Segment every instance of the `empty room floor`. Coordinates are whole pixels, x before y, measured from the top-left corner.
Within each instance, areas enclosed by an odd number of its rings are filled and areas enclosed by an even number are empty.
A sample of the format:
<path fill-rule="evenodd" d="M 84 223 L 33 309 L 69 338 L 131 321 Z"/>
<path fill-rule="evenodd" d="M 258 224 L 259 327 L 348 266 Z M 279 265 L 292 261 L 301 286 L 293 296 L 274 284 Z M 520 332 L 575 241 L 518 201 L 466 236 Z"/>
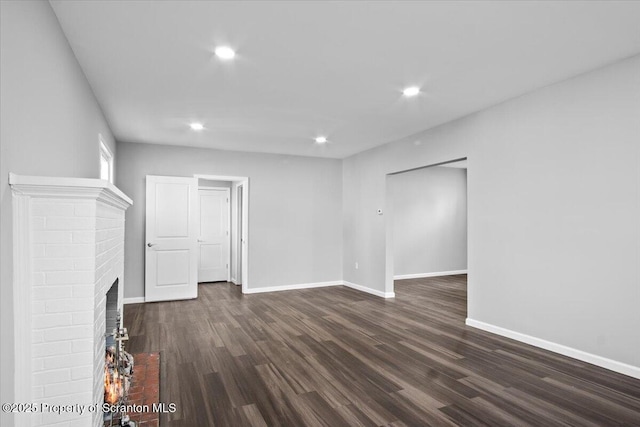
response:
<path fill-rule="evenodd" d="M 640 381 L 617 373 L 466 326 L 466 275 L 396 281 L 396 298 L 387 300 L 342 287 L 243 295 L 240 288 L 228 283 L 200 284 L 198 300 L 127 305 L 124 318 L 131 337 L 128 352 L 161 352 L 160 401 L 178 405 L 175 413 L 161 415 L 162 427 L 185 426 L 481 426 L 569 425 L 586 426 L 640 426 Z"/>

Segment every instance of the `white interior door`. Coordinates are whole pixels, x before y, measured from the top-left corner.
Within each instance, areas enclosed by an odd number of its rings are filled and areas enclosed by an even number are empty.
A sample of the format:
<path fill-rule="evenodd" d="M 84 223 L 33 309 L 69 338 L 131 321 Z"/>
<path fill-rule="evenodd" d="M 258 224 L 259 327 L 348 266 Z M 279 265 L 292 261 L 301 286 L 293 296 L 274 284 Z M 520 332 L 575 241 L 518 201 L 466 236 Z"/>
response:
<path fill-rule="evenodd" d="M 230 247 L 230 188 L 200 188 L 199 193 L 199 221 L 200 225 L 199 242 L 200 248 L 198 278 L 198 282 L 229 281 Z"/>
<path fill-rule="evenodd" d="M 198 251 L 197 243 L 198 221 L 198 184 L 196 178 L 157 176 L 146 176 L 146 212 L 145 301 L 157 301 L 197 298 L 197 273 Z"/>

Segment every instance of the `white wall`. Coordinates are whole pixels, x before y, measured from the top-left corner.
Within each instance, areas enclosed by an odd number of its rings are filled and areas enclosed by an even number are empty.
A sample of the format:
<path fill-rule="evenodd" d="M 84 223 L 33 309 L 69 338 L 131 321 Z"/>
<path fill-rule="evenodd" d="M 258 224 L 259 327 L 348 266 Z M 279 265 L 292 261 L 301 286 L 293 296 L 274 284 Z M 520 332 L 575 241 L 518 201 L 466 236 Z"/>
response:
<path fill-rule="evenodd" d="M 116 176 L 116 185 L 134 200 L 134 205 L 127 210 L 125 252 L 127 262 L 125 266 L 126 298 L 140 297 L 144 296 L 144 261 L 145 175 L 191 176 L 195 174 L 249 177 L 249 286 L 255 288 L 341 280 L 342 273 L 341 204 L 342 169 L 341 160 L 214 150 L 206 149 L 118 142 Z"/>
<path fill-rule="evenodd" d="M 0 288 L 1 336 L 0 364 L 2 375 L 0 390 L 2 402 L 13 402 L 13 370 L 14 366 L 12 288 L 12 240 L 11 191 L 8 185 L 8 172 L 29 175 L 60 176 L 99 178 L 99 150 L 98 133 L 102 134 L 105 142 L 113 152 L 116 148 L 111 133 L 90 87 L 67 42 L 49 3 L 45 1 L 1 1 L 0 6 L 0 124 L 0 198 L 1 202 L 0 253 L 1 284 Z M 2 425 L 12 425 L 10 414 L 2 413 L 0 420 Z"/>
<path fill-rule="evenodd" d="M 388 173 L 465 157 L 468 161 L 468 177 L 469 297 L 468 316 L 473 319 L 546 340 L 636 367 L 640 367 L 640 219 L 640 55 L 632 58 L 536 91 L 464 118 L 405 139 L 345 159 L 343 167 L 344 249 L 344 279 L 380 291 L 388 291 L 392 283 L 391 268 L 386 269 L 385 217 L 376 215 L 376 208 L 385 208 L 385 177 Z M 358 260 L 360 269 L 353 268 Z"/>
<path fill-rule="evenodd" d="M 389 212 L 392 216 L 394 276 L 412 275 L 467 270 L 467 214 L 466 191 L 466 169 L 447 167 L 429 167 L 389 176 L 387 183 L 387 205 L 392 208 Z"/>

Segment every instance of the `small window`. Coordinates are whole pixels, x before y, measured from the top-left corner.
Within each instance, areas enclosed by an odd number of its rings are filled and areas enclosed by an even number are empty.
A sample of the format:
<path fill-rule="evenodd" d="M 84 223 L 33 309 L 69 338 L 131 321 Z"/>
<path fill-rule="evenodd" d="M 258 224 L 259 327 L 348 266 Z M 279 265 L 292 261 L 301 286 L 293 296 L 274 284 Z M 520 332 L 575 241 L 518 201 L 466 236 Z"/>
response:
<path fill-rule="evenodd" d="M 99 136 L 100 150 L 100 179 L 106 180 L 112 183 L 114 182 L 113 169 L 113 156 L 112 154 L 104 142 L 101 135 Z"/>

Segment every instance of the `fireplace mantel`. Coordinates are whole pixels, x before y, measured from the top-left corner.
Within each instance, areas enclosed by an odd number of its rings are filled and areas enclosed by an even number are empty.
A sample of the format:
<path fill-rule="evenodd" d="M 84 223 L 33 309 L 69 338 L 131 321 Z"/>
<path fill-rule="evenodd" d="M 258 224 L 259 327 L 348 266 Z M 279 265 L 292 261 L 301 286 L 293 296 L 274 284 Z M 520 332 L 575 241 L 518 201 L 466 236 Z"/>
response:
<path fill-rule="evenodd" d="M 15 367 L 15 402 L 82 404 L 87 405 L 101 403 L 103 390 L 105 311 L 106 293 L 114 280 L 119 279 L 119 305 L 121 309 L 123 297 L 124 229 L 125 211 L 133 201 L 111 183 L 98 179 L 28 176 L 12 174 L 8 175 L 13 201 L 13 291 Z M 63 422 L 96 426 L 102 425 L 102 413 L 85 412 L 63 416 L 49 413 L 15 414 L 16 426 L 38 426 Z"/>
<path fill-rule="evenodd" d="M 26 176 L 9 173 L 9 182 L 14 193 L 34 197 L 66 198 L 91 199 L 102 201 L 115 207 L 119 207 L 125 209 L 133 204 L 132 200 L 114 185 L 105 180 L 84 178 L 60 177 Z"/>

